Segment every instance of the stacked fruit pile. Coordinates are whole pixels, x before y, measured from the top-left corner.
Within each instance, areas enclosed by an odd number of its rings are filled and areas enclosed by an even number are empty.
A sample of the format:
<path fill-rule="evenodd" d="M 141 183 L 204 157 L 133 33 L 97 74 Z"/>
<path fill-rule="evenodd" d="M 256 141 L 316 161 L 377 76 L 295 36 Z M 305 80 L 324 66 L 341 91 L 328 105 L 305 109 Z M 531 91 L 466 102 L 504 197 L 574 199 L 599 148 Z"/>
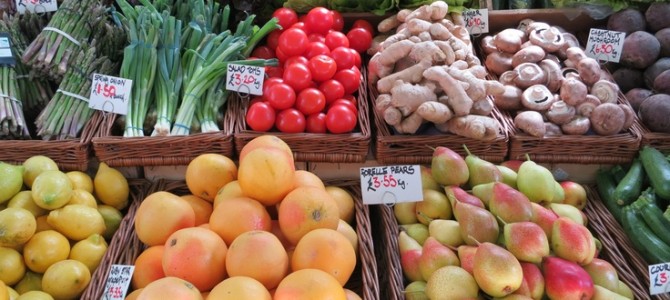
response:
<path fill-rule="evenodd" d="M 625 283 L 619 280 L 616 269 L 608 262 L 598 258 L 600 243 L 586 227 L 587 217 L 581 210 L 587 203 L 585 188 L 571 181 L 557 182 L 549 170 L 531 161 L 509 161 L 497 166 L 470 154 L 465 159 L 448 148 L 438 147 L 434 152 L 431 168 L 425 168 L 422 173 L 424 199 L 420 202 L 402 203 L 394 205 L 394 213 L 401 228 L 398 238 L 402 270 L 409 284 L 406 288 L 406 299 L 443 299 L 444 295 L 459 298 L 477 298 L 482 292 L 494 299 L 569 299 L 590 299 L 595 296 L 604 299 L 633 298 L 633 293 Z M 471 193 L 466 192 L 461 186 L 471 187 Z"/>
<path fill-rule="evenodd" d="M 73 299 L 79 297 L 91 280 L 91 276 L 98 266 L 108 248 L 108 243 L 118 228 L 123 217 L 121 212 L 128 204 L 129 189 L 128 182 L 120 172 L 101 163 L 93 180 L 86 173 L 75 171 L 63 173 L 52 159 L 44 156 L 34 156 L 25 161 L 21 167 L 0 163 L 0 205 L 4 207 L 0 212 L 0 295 L 6 294 L 5 289 L 9 290 L 10 298 L 22 296 L 26 299 Z"/>
<path fill-rule="evenodd" d="M 185 176 L 190 195 L 180 196 L 160 190 L 147 196 L 137 209 L 134 227 L 137 236 L 147 247 L 136 259 L 132 282 L 133 292 L 128 296 L 132 299 L 175 299 L 176 295 L 181 299 L 361 299 L 354 292 L 345 288 L 357 264 L 358 238 L 356 231 L 351 227 L 354 217 L 354 199 L 345 189 L 334 186 L 327 186 L 315 175 L 307 171 L 295 170 L 292 151 L 282 140 L 274 136 L 265 135 L 254 139 L 243 148 L 237 165 L 227 157 L 217 154 L 204 154 L 196 158 L 188 165 Z"/>

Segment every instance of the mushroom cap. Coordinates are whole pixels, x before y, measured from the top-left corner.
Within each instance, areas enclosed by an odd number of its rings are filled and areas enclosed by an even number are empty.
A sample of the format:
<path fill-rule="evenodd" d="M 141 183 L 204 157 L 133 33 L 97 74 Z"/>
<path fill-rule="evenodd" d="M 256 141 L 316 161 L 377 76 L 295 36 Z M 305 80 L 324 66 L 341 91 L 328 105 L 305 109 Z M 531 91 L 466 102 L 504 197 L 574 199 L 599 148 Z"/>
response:
<path fill-rule="evenodd" d="M 566 134 L 573 135 L 582 135 L 586 134 L 589 130 L 591 126 L 589 118 L 581 116 L 575 116 L 571 121 L 561 126 L 562 131 Z"/>
<path fill-rule="evenodd" d="M 574 107 L 568 105 L 563 101 L 555 101 L 550 107 L 546 114 L 547 118 L 552 122 L 558 125 L 564 124 L 570 121 L 575 115 L 576 111 Z"/>
<path fill-rule="evenodd" d="M 549 90 L 553 92 L 558 92 L 561 86 L 563 79 L 564 79 L 560 65 L 554 61 L 549 59 L 545 59 L 539 62 L 539 66 L 543 69 L 547 77 L 546 83 Z"/>
<path fill-rule="evenodd" d="M 517 71 L 517 76 L 514 82 L 520 88 L 524 89 L 537 84 L 544 84 L 547 78 L 547 74 L 544 71 L 538 64 L 534 63 L 521 63 L 514 69 L 516 73 Z"/>
<path fill-rule="evenodd" d="M 553 103 L 555 99 L 554 95 L 548 89 L 545 85 L 541 84 L 537 84 L 528 88 L 523 92 L 522 97 L 522 105 L 527 108 L 531 110 L 538 111 L 544 111 L 550 108 Z"/>
<path fill-rule="evenodd" d="M 540 27 L 530 32 L 529 37 L 530 41 L 535 44 L 543 48 L 547 52 L 555 52 L 565 45 L 565 40 L 561 32 L 556 27 L 552 27 L 544 28 Z"/>

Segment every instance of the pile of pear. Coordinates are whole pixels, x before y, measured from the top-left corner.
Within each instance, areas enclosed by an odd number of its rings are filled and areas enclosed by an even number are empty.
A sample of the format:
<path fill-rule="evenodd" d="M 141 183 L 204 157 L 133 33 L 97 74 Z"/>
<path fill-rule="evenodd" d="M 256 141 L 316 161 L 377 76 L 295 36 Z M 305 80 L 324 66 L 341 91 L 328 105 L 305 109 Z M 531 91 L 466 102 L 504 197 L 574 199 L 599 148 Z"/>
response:
<path fill-rule="evenodd" d="M 422 165 L 423 201 L 398 203 L 392 208 L 400 229 L 398 239 L 400 263 L 407 283 L 404 295 L 407 300 L 428 299 L 559 299 L 563 300 L 608 299 L 633 299 L 633 292 L 619 277 L 613 265 L 598 257 L 601 244 L 587 228 L 587 217 L 582 211 L 588 201 L 584 186 L 571 181 L 557 182 L 550 170 L 532 161 L 507 161 L 497 165 L 469 153 L 465 158 L 449 148 L 437 147 L 433 154 L 431 167 Z"/>

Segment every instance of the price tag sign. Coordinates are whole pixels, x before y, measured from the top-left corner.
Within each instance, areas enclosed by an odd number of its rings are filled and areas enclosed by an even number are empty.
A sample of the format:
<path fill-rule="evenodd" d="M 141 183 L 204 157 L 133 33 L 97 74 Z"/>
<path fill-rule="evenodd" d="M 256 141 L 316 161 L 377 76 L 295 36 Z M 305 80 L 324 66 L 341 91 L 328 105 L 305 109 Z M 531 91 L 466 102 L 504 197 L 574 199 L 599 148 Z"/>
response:
<path fill-rule="evenodd" d="M 366 167 L 360 168 L 360 175 L 362 196 L 364 204 L 372 205 L 373 204 L 383 204 L 390 205 L 401 202 L 417 202 L 423 200 L 423 196 L 420 165 L 398 165 L 396 166 Z"/>
<path fill-rule="evenodd" d="M 26 10 L 32 13 L 43 13 L 56 11 L 58 8 L 57 4 L 57 0 L 15 0 L 16 4 L 17 10 L 20 14 L 25 14 Z"/>
<path fill-rule="evenodd" d="M 234 92 L 258 95 L 262 95 L 262 90 L 266 68 L 258 66 L 250 66 L 235 64 L 228 64 L 226 79 L 226 89 Z"/>
<path fill-rule="evenodd" d="M 0 65 L 7 65 L 14 66 L 16 62 L 12 52 L 11 45 L 10 35 L 5 32 L 0 32 Z"/>
<path fill-rule="evenodd" d="M 134 270 L 134 266 L 130 265 L 117 265 L 115 264 L 111 266 L 107 279 L 102 298 L 104 300 L 120 299 L 121 300 L 125 298 Z"/>
<path fill-rule="evenodd" d="M 487 33 L 489 32 L 489 18 L 488 9 L 467 9 L 469 10 L 464 10 L 462 14 L 464 19 L 466 28 L 468 32 L 472 35 L 477 35 Z"/>
<path fill-rule="evenodd" d="M 652 265 L 648 266 L 649 270 L 650 284 L 650 295 L 655 295 L 670 292 L 670 263 L 662 263 L 660 264 Z"/>
<path fill-rule="evenodd" d="M 612 31 L 592 28 L 590 31 L 586 47 L 585 49 L 588 56 L 597 60 L 600 62 L 613 62 L 618 63 L 620 59 L 623 45 L 626 34 L 624 32 Z"/>
<path fill-rule="evenodd" d="M 89 103 L 89 107 L 95 109 L 118 114 L 125 115 L 127 114 L 129 101 L 131 96 L 132 80 L 123 78 L 94 73 L 91 88 Z"/>

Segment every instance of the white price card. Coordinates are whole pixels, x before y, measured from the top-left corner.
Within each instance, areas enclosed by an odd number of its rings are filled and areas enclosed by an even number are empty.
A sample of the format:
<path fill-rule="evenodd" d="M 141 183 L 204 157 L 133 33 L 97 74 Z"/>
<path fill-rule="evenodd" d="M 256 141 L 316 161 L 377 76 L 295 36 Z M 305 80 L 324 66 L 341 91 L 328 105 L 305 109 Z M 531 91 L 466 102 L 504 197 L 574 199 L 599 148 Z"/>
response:
<path fill-rule="evenodd" d="M 489 18 L 488 9 L 465 9 L 462 13 L 467 31 L 472 35 L 477 35 L 487 33 L 489 32 Z"/>
<path fill-rule="evenodd" d="M 600 62 L 611 62 L 618 63 L 620 59 L 623 45 L 626 34 L 625 32 L 612 31 L 592 28 L 589 34 L 585 50 L 588 57 L 594 58 Z"/>
<path fill-rule="evenodd" d="M 234 91 L 240 93 L 258 95 L 262 95 L 262 91 L 265 74 L 265 68 L 261 66 L 251 66 L 236 64 L 228 64 L 228 67 L 226 77 L 226 90 Z"/>
<path fill-rule="evenodd" d="M 0 65 L 9 65 L 13 66 L 16 62 L 12 52 L 11 45 L 10 35 L 5 32 L 0 32 Z"/>
<path fill-rule="evenodd" d="M 419 165 L 397 165 L 393 166 L 365 167 L 360 168 L 360 178 L 363 203 L 368 205 L 379 204 L 391 205 L 396 203 L 405 202 L 417 202 L 423 200 L 423 192 L 420 167 Z"/>
<path fill-rule="evenodd" d="M 16 4 L 17 10 L 19 14 L 23 14 L 27 11 L 34 13 L 43 13 L 57 11 L 58 7 L 57 4 L 57 0 L 15 0 Z"/>
<path fill-rule="evenodd" d="M 129 102 L 131 96 L 132 80 L 123 78 L 94 73 L 91 88 L 89 103 L 89 107 L 94 109 L 123 115 L 127 114 Z"/>
<path fill-rule="evenodd" d="M 125 298 L 134 270 L 134 265 L 121 265 L 113 264 L 110 269 L 103 292 L 102 300 L 112 300 L 117 299 L 121 300 Z"/>
<path fill-rule="evenodd" d="M 670 262 L 666 263 L 662 263 L 648 266 L 649 270 L 650 286 L 650 295 L 655 295 L 670 292 Z"/>

